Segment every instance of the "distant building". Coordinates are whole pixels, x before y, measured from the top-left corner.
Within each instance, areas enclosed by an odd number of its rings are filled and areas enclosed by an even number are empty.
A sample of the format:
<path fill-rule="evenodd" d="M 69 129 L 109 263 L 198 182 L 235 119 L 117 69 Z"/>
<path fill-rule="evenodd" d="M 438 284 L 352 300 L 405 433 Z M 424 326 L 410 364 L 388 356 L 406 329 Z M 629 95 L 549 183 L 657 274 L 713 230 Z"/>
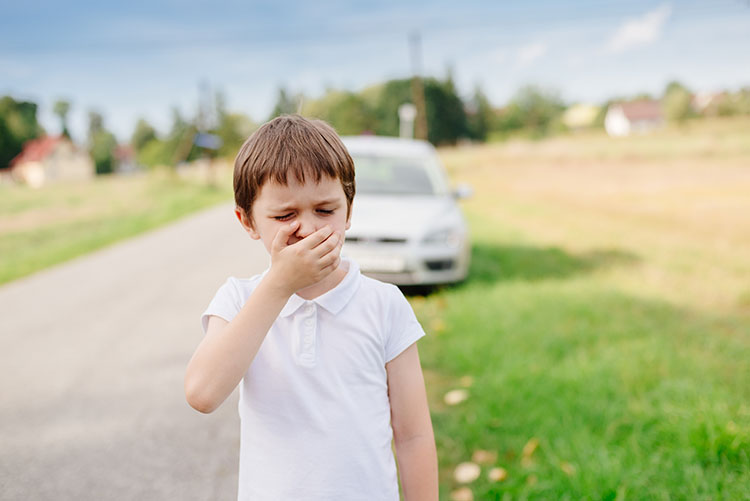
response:
<path fill-rule="evenodd" d="M 565 126 L 572 130 L 577 130 L 592 127 L 600 111 L 600 107 L 595 105 L 580 103 L 579 104 L 575 104 L 566 109 L 562 117 L 562 121 Z"/>
<path fill-rule="evenodd" d="M 728 93 L 725 90 L 720 92 L 701 92 L 692 96 L 691 101 L 691 107 L 693 111 L 699 114 L 707 116 L 714 116 L 719 115 L 720 108 L 723 103 L 727 101 L 728 97 Z"/>
<path fill-rule="evenodd" d="M 63 136 L 47 136 L 27 141 L 24 145 L 22 152 L 11 161 L 9 174 L 16 181 L 25 183 L 33 187 L 39 187 L 47 183 L 66 180 L 79 180 L 90 179 L 95 176 L 95 168 L 92 160 L 88 153 L 77 148 L 70 140 Z"/>
<path fill-rule="evenodd" d="M 129 145 L 119 145 L 114 149 L 115 165 L 115 173 L 120 174 L 133 174 L 140 171 L 141 169 L 138 165 L 136 159 L 136 153 L 133 147 Z"/>
<path fill-rule="evenodd" d="M 660 127 L 664 125 L 664 116 L 660 102 L 652 100 L 640 100 L 632 102 L 611 104 L 605 117 L 605 129 L 609 135 L 614 137 L 630 135 L 632 133 L 640 133 L 647 132 Z"/>

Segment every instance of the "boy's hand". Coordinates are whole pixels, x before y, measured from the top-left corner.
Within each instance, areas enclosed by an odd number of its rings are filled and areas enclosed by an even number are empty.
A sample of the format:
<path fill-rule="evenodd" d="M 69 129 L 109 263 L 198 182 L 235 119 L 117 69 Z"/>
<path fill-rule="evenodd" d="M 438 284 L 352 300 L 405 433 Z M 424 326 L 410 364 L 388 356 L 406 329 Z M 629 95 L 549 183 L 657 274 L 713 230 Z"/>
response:
<path fill-rule="evenodd" d="M 290 295 L 321 280 L 338 268 L 340 261 L 340 252 L 343 242 L 343 237 L 328 226 L 323 227 L 299 241 L 289 245 L 288 240 L 298 228 L 299 223 L 295 221 L 279 230 L 274 239 L 271 246 L 271 267 L 269 274 L 277 285 Z"/>

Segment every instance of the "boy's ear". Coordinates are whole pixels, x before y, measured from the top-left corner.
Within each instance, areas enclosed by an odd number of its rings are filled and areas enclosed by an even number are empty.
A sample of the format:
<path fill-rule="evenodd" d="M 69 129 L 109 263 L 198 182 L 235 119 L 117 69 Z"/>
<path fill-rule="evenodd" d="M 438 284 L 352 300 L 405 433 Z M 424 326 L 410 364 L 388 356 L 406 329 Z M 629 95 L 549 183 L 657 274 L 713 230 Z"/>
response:
<path fill-rule="evenodd" d="M 345 229 L 346 230 L 350 229 L 351 223 L 351 217 L 353 208 L 351 205 L 348 210 L 348 212 Z"/>
<path fill-rule="evenodd" d="M 235 214 L 242 226 L 252 239 L 259 240 L 260 236 L 255 229 L 251 217 L 249 217 L 243 209 L 239 207 L 235 207 Z"/>

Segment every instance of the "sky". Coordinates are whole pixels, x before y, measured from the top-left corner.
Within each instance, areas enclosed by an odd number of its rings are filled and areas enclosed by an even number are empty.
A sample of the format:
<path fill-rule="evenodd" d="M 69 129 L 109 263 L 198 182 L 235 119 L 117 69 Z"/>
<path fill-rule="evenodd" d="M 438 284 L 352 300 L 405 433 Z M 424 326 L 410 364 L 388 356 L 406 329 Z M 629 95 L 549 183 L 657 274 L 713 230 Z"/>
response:
<path fill-rule="evenodd" d="M 478 85 L 496 107 L 505 104 L 522 85 L 533 84 L 557 92 L 567 102 L 603 102 L 610 98 L 648 92 L 659 95 L 669 81 L 677 79 L 695 91 L 706 92 L 750 86 L 750 0 L 528 0 L 524 2 L 464 0 L 356 2 L 352 1 L 257 1 L 135 0 L 124 2 L 2 0 L 0 15 L 0 94 L 39 103 L 39 119 L 49 133 L 58 133 L 61 127 L 51 108 L 62 97 L 73 103 L 69 124 L 75 140 L 84 141 L 89 109 L 103 113 L 106 125 L 122 141 L 128 140 L 139 117 L 147 120 L 163 133 L 169 129 L 175 106 L 187 117 L 195 115 L 202 85 L 225 94 L 228 110 L 248 114 L 256 123 L 267 120 L 280 86 L 315 99 L 331 88 L 355 91 L 390 79 L 411 77 L 414 67 L 409 37 L 417 32 L 421 41 L 417 67 L 419 74 L 441 78 L 451 72 L 462 97 L 469 97 Z"/>

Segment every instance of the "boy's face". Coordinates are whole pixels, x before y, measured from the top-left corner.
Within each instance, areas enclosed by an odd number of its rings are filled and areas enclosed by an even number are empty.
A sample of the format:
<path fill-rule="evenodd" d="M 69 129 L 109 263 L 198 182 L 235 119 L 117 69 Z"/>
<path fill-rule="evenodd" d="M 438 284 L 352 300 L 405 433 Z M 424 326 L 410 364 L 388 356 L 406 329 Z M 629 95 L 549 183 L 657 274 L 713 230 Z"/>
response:
<path fill-rule="evenodd" d="M 312 181 L 301 183 L 291 178 L 288 184 L 284 185 L 271 181 L 265 182 L 251 208 L 252 217 L 248 218 L 244 211 L 236 208 L 236 214 L 243 226 L 252 238 L 261 240 L 269 253 L 275 236 L 280 229 L 294 221 L 299 221 L 299 228 L 288 240 L 287 244 L 291 245 L 327 225 L 335 232 L 339 232 L 342 237 L 351 224 L 348 215 L 346 199 L 340 180 L 333 178 L 323 177 L 319 184 Z"/>

